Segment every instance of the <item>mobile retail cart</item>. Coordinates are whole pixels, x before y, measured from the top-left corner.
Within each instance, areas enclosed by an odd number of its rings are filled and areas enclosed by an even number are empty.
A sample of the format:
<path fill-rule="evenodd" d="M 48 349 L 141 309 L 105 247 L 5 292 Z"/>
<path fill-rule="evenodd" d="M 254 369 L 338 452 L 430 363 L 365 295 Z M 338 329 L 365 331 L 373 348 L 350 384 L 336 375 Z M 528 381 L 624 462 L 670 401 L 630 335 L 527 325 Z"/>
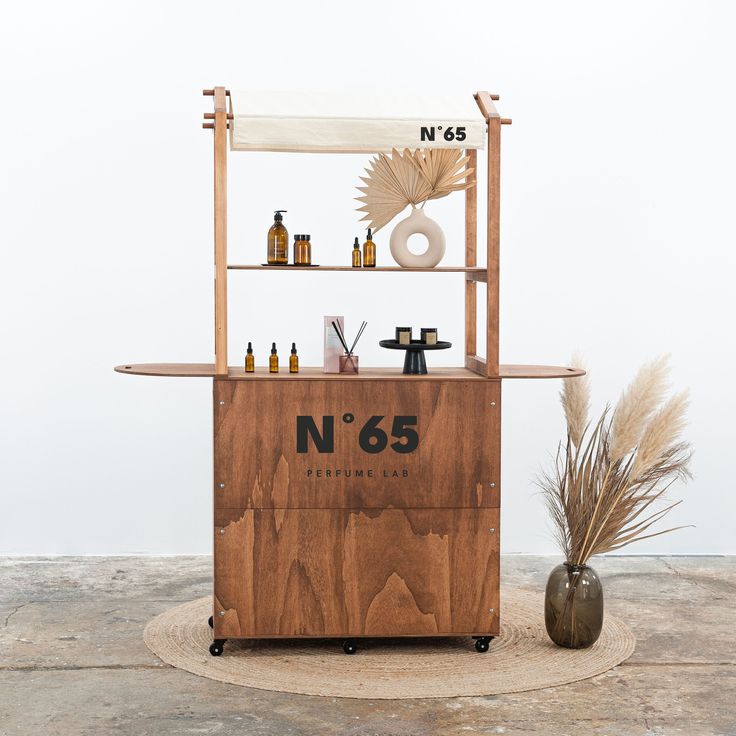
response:
<path fill-rule="evenodd" d="M 572 377 L 584 372 L 570 367 L 499 364 L 499 211 L 501 126 L 512 121 L 500 117 L 487 91 L 452 100 L 392 98 L 372 100 L 310 95 L 298 104 L 284 96 L 234 92 L 218 87 L 203 92 L 214 99 L 214 113 L 205 113 L 203 127 L 214 132 L 215 363 L 118 365 L 116 372 L 154 376 L 195 376 L 213 378 L 214 444 L 214 538 L 213 655 L 220 655 L 228 638 L 340 637 L 346 653 L 354 653 L 358 637 L 429 636 L 473 636 L 477 651 L 486 651 L 499 629 L 499 535 L 501 428 L 501 383 L 507 379 Z M 468 150 L 469 168 L 476 169 L 478 149 L 487 149 L 486 266 L 477 266 L 477 180 L 465 193 L 465 266 L 427 268 L 320 266 L 309 270 L 352 272 L 348 278 L 379 278 L 379 273 L 448 272 L 463 273 L 465 293 L 465 366 L 433 369 L 426 375 L 403 375 L 400 369 L 361 367 L 360 374 L 324 374 L 321 367 L 304 368 L 297 374 L 245 370 L 227 365 L 227 294 L 228 270 L 264 270 L 275 266 L 229 264 L 227 257 L 227 165 L 228 131 L 231 150 L 338 152 L 374 152 L 400 148 L 453 147 Z M 486 283 L 486 358 L 476 355 L 477 282 Z M 331 467 L 351 470 L 326 478 L 319 457 L 329 452 Z M 310 104 L 310 116 L 294 119 L 286 112 Z M 357 105 L 371 114 L 368 119 L 351 114 Z"/>

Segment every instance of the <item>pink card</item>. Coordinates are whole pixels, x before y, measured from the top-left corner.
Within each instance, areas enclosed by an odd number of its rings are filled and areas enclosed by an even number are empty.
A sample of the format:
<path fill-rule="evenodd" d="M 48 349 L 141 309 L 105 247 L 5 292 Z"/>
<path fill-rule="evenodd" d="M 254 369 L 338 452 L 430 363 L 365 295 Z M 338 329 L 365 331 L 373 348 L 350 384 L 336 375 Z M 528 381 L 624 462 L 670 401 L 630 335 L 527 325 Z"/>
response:
<path fill-rule="evenodd" d="M 340 329 L 344 329 L 344 318 L 341 316 L 324 316 L 324 362 L 323 373 L 340 373 L 339 359 L 345 351 L 335 330 L 332 325 L 333 321 L 339 324 Z"/>

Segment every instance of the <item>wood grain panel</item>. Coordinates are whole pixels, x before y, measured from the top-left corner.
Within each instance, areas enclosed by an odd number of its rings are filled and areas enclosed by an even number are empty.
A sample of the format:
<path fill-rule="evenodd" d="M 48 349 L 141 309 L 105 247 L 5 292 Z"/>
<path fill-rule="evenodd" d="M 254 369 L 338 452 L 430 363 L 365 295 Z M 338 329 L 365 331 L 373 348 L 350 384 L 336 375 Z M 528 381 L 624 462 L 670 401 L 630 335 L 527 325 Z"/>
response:
<path fill-rule="evenodd" d="M 439 382 L 382 381 L 379 387 L 371 382 L 327 381 L 214 381 L 215 458 L 214 463 L 215 507 L 221 509 L 260 508 L 473 508 L 498 506 L 500 447 L 500 383 L 492 380 Z M 322 435 L 326 417 L 334 417 L 334 443 L 331 452 L 319 452 L 313 440 L 306 445 L 307 452 L 297 452 L 297 416 L 311 417 Z M 415 451 L 404 453 L 393 450 L 392 426 L 396 416 L 415 417 L 419 442 Z M 361 430 L 372 416 L 383 417 L 378 426 L 389 435 L 387 448 L 378 453 L 368 452 L 358 444 Z"/>
<path fill-rule="evenodd" d="M 315 636 L 411 636 L 497 634 L 499 615 L 499 513 L 497 509 L 421 510 L 303 510 L 241 510 L 234 521 L 231 513 L 216 516 L 215 539 L 215 637 L 224 638 Z"/>

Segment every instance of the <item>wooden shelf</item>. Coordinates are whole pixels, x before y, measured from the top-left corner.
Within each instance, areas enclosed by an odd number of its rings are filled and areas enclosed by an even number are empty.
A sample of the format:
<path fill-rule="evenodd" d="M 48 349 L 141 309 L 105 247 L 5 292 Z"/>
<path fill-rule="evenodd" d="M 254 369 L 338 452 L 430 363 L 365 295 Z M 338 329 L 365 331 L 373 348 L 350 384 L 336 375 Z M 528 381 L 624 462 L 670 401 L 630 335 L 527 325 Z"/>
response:
<path fill-rule="evenodd" d="M 484 267 L 466 267 L 462 266 L 454 267 L 417 268 L 387 267 L 354 268 L 349 266 L 271 266 L 239 264 L 229 264 L 226 269 L 231 270 L 291 271 L 310 271 L 314 272 L 323 271 L 356 272 L 382 272 L 425 273 L 472 273 L 485 274 L 488 270 Z"/>
<path fill-rule="evenodd" d="M 499 367 L 501 378 L 508 379 L 541 379 L 577 377 L 585 375 L 585 371 L 577 368 L 560 366 L 538 365 L 504 364 Z"/>
<path fill-rule="evenodd" d="M 243 367 L 232 367 L 228 368 L 228 380 L 256 380 L 260 379 L 273 380 L 326 380 L 388 380 L 392 379 L 421 380 L 487 380 L 483 377 L 463 367 L 450 367 L 430 368 L 430 373 L 426 375 L 414 376 L 402 374 L 400 367 L 392 368 L 362 368 L 359 375 L 341 374 L 325 374 L 320 367 L 303 367 L 298 374 L 291 374 L 284 368 L 277 374 L 270 374 L 265 367 L 257 367 L 255 373 L 246 374 Z M 196 363 L 150 364 L 129 364 L 116 366 L 114 371 L 127 374 L 168 377 L 216 377 L 214 363 Z M 584 370 L 559 366 L 513 365 L 500 365 L 500 379 L 523 378 L 564 378 L 584 375 Z"/>

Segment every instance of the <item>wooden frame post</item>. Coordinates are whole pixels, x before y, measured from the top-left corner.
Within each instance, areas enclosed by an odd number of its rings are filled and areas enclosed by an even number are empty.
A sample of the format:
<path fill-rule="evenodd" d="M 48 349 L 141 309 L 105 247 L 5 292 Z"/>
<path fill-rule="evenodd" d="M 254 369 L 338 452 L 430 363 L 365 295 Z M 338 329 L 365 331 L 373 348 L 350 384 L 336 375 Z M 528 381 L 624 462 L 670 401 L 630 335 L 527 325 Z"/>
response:
<path fill-rule="evenodd" d="M 469 159 L 467 169 L 473 169 L 473 173 L 468 176 L 468 181 L 472 183 L 465 191 L 465 267 L 473 267 L 477 265 L 477 150 L 470 149 L 465 152 Z M 469 278 L 472 274 L 466 274 L 465 291 L 465 366 L 478 373 L 477 358 L 477 290 L 475 278 Z"/>
<path fill-rule="evenodd" d="M 500 250 L 500 131 L 502 123 L 510 123 L 510 120 L 501 119 L 492 100 L 499 98 L 486 92 L 478 92 L 475 96 L 476 101 L 487 122 L 487 258 L 486 282 L 487 286 L 487 333 L 485 366 L 477 356 L 466 358 L 466 366 L 488 377 L 499 377 L 499 302 Z M 467 257 L 468 241 L 466 232 L 466 259 Z M 466 212 L 466 225 L 469 218 Z M 467 290 L 466 292 L 466 310 L 467 308 Z"/>
<path fill-rule="evenodd" d="M 491 377 L 499 376 L 499 354 L 500 346 L 499 323 L 500 254 L 500 118 L 497 114 L 488 118 L 488 168 L 487 235 L 487 323 L 486 376 Z"/>
<path fill-rule="evenodd" d="M 215 299 L 215 374 L 219 376 L 228 376 L 227 326 L 227 128 L 228 130 L 225 87 L 214 87 L 214 227 Z"/>

